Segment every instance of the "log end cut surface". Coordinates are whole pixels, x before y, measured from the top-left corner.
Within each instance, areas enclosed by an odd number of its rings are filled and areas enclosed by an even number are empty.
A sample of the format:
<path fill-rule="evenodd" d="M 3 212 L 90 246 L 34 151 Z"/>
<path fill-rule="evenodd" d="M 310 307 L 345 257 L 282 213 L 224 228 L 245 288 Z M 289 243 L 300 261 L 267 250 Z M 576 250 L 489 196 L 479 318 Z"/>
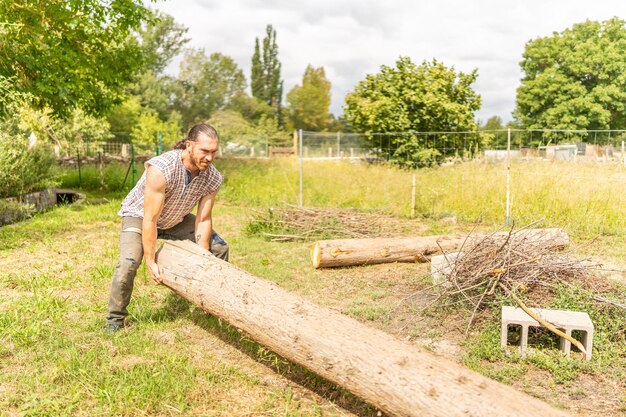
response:
<path fill-rule="evenodd" d="M 320 267 L 321 261 L 321 251 L 319 242 L 315 242 L 311 247 L 311 260 L 314 268 L 318 269 Z"/>

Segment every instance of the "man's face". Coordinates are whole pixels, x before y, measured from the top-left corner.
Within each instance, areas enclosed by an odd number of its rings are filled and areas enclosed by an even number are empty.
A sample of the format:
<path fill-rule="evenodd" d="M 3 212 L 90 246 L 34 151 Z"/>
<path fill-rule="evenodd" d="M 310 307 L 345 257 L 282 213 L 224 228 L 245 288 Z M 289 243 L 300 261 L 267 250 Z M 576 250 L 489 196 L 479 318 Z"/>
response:
<path fill-rule="evenodd" d="M 201 171 L 207 170 L 213 161 L 218 148 L 219 143 L 218 140 L 211 138 L 204 134 L 200 134 L 196 142 L 187 141 L 187 149 L 191 157 L 191 162 Z"/>

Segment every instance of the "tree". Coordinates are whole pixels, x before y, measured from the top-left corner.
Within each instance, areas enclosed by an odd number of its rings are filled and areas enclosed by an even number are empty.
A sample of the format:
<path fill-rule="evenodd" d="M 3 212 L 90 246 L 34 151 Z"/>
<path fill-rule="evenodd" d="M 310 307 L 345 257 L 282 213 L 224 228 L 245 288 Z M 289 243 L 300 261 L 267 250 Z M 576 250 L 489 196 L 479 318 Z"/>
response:
<path fill-rule="evenodd" d="M 550 36 L 529 41 L 526 45 L 521 66 L 524 76 L 517 91 L 517 103 L 514 116 L 524 128 L 537 129 L 626 129 L 626 36 L 625 21 L 615 18 L 602 22 L 587 21 Z"/>
<path fill-rule="evenodd" d="M 488 131 L 497 130 L 501 130 L 505 128 L 503 124 L 502 118 L 496 115 L 491 117 L 483 124 L 479 125 L 479 130 L 490 130 Z"/>
<path fill-rule="evenodd" d="M 480 108 L 480 96 L 470 87 L 477 77 L 476 69 L 468 74 L 456 71 L 435 60 L 417 66 L 407 57 L 400 57 L 396 63 L 396 67 L 382 66 L 380 73 L 367 75 L 346 97 L 344 112 L 346 120 L 354 131 L 367 133 L 390 132 L 468 131 L 476 128 L 474 113 Z M 406 134 L 393 136 L 391 140 L 391 150 L 382 156 L 391 158 L 400 164 L 420 165 L 422 161 L 432 162 L 437 154 L 425 149 L 427 136 Z"/>
<path fill-rule="evenodd" d="M 476 126 L 473 113 L 480 108 L 480 96 L 473 91 L 471 85 L 477 78 L 476 69 L 469 74 L 456 73 L 453 67 L 449 68 L 435 60 L 417 66 L 407 57 L 400 57 L 396 63 L 396 68 L 382 65 L 380 74 L 369 75 L 355 87 L 353 91 L 347 95 L 344 110 L 346 118 L 356 132 L 456 131 L 473 130 Z"/>
<path fill-rule="evenodd" d="M 146 24 L 139 32 L 139 36 L 146 66 L 156 74 L 161 74 L 169 62 L 182 51 L 184 45 L 188 43 L 189 39 L 185 38 L 188 28 L 176 22 L 173 17 L 162 12 L 157 11 L 153 11 Z"/>
<path fill-rule="evenodd" d="M 128 90 L 130 95 L 137 98 L 141 105 L 144 109 L 148 108 L 157 111 L 161 119 L 165 120 L 174 109 L 173 92 L 176 79 L 170 76 L 156 74 L 153 70 L 149 70 L 140 75 L 136 82 L 131 85 Z"/>
<path fill-rule="evenodd" d="M 27 0 L 18 1 L 0 0 L 0 81 L 10 80 L 13 89 L 29 94 L 30 103 L 41 110 L 48 105 L 57 115 L 66 116 L 79 106 L 89 113 L 100 113 L 119 100 L 126 86 L 142 66 L 141 49 L 131 32 L 137 30 L 148 15 L 148 10 L 141 0 L 113 0 L 105 2 L 96 0 L 51 0 L 47 1 Z M 8 108 L 1 102 L 0 113 L 5 113 Z"/>
<path fill-rule="evenodd" d="M 262 51 L 260 50 L 258 37 L 255 40 L 255 48 L 252 60 L 251 85 L 252 95 L 262 101 L 274 108 L 276 118 L 282 123 L 282 104 L 283 82 L 280 78 L 281 64 L 278 59 L 278 47 L 276 41 L 276 32 L 271 25 L 267 25 L 266 30 L 266 35 L 263 41 Z"/>
<path fill-rule="evenodd" d="M 138 123 L 139 117 L 142 112 L 142 106 L 140 101 L 140 97 L 133 95 L 129 95 L 126 100 L 110 109 L 107 115 L 107 119 L 111 127 L 112 134 L 115 136 L 115 142 L 131 142 L 130 134 L 134 126 Z"/>
<path fill-rule="evenodd" d="M 289 104 L 288 112 L 290 121 L 294 128 L 298 128 L 315 131 L 327 128 L 330 120 L 329 110 L 331 98 L 330 91 L 331 86 L 330 82 L 326 79 L 325 72 L 323 67 L 317 68 L 308 65 L 303 76 L 302 85 L 298 85 L 294 86 L 287 95 L 287 100 Z"/>
<path fill-rule="evenodd" d="M 248 121 L 256 123 L 263 117 L 268 118 L 274 117 L 274 111 L 272 107 L 254 97 L 251 97 L 244 92 L 241 92 L 233 97 L 227 108 L 240 113 Z"/>
<path fill-rule="evenodd" d="M 266 103 L 265 94 L 265 88 L 263 72 L 263 66 L 261 60 L 260 48 L 259 43 L 259 39 L 255 37 L 255 46 L 253 55 L 252 59 L 251 74 L 251 86 L 252 96 L 262 102 Z"/>
<path fill-rule="evenodd" d="M 133 143 L 145 146 L 150 149 L 154 149 L 158 142 L 158 135 L 161 134 L 164 148 L 169 148 L 176 142 L 180 140 L 182 136 L 182 132 L 180 128 L 180 121 L 181 117 L 180 113 L 173 111 L 166 121 L 161 120 L 155 111 L 150 109 L 141 113 L 138 118 L 137 123 L 132 127 L 130 135 Z"/>
<path fill-rule="evenodd" d="M 183 116 L 184 125 L 189 125 L 202 120 L 207 120 L 213 112 L 227 107 L 235 97 L 244 92 L 246 85 L 245 77 L 243 72 L 232 58 L 218 53 L 212 53 L 208 58 L 203 49 L 198 50 L 187 50 L 184 56 L 175 92 L 176 98 L 176 108 Z"/>
<path fill-rule="evenodd" d="M 163 74 L 163 70 L 169 63 L 182 49 L 188 41 L 184 36 L 188 29 L 176 23 L 172 17 L 161 12 L 152 12 L 151 16 L 138 32 L 137 37 L 144 55 L 144 69 L 126 89 L 127 96 L 123 102 L 110 109 L 107 114 L 116 141 L 127 142 L 132 138 L 138 143 L 151 143 L 156 136 L 153 130 L 162 128 L 166 130 L 161 132 L 167 142 L 169 133 L 173 128 L 172 123 L 182 120 L 179 113 L 174 110 L 173 93 L 176 80 L 169 76 Z M 148 123 L 143 127 L 136 126 L 138 123 Z M 155 111 L 158 115 L 158 120 L 155 119 Z"/>
<path fill-rule="evenodd" d="M 501 148 L 507 146 L 507 133 L 502 131 L 505 127 L 502 120 L 499 116 L 496 115 L 491 117 L 483 124 L 479 120 L 479 135 L 481 148 Z"/>

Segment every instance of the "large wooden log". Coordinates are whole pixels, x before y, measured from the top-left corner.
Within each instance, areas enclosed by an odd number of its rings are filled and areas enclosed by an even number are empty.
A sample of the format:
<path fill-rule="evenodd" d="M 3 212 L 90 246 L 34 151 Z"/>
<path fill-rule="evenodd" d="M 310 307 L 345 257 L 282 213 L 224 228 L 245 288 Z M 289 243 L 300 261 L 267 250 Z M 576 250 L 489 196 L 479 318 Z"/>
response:
<path fill-rule="evenodd" d="M 434 255 L 442 255 L 442 250 L 447 253 L 460 250 L 462 246 L 470 244 L 472 240 L 479 239 L 485 236 L 476 234 L 469 237 L 461 235 L 446 235 L 415 237 L 322 240 L 314 243 L 311 248 L 311 260 L 314 268 L 350 266 L 399 262 L 427 262 Z M 543 240 L 552 248 L 561 248 L 569 245 L 569 239 L 567 233 L 560 229 L 531 229 L 520 232 L 524 239 L 535 240 Z M 506 237 L 509 232 L 498 232 L 496 236 Z"/>
<path fill-rule="evenodd" d="M 343 387 L 389 415 L 406 417 L 429 416 L 564 416 L 567 415 L 536 399 L 460 366 L 455 363 L 418 348 L 381 331 L 369 327 L 334 310 L 318 306 L 282 289 L 276 284 L 256 277 L 210 254 L 191 242 L 166 242 L 159 251 L 157 259 L 164 285 L 206 311 L 223 319 L 269 349 Z"/>

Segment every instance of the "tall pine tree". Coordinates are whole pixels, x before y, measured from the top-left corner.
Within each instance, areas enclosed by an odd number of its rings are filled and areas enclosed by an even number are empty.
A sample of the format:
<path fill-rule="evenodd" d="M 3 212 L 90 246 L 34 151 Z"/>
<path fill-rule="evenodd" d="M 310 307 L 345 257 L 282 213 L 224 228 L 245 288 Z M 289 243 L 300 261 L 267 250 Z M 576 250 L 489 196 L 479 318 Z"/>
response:
<path fill-rule="evenodd" d="M 251 87 L 253 96 L 269 105 L 274 109 L 276 118 L 282 125 L 282 104 L 283 82 L 280 78 L 281 65 L 278 59 L 278 47 L 276 41 L 276 32 L 271 25 L 267 25 L 266 30 L 266 35 L 263 41 L 262 52 L 260 49 L 259 39 L 255 38 L 255 48 L 252 60 Z"/>
<path fill-rule="evenodd" d="M 259 40 L 257 37 L 255 40 L 255 46 L 254 53 L 252 58 L 251 81 L 251 88 L 253 97 L 259 98 L 261 100 L 266 101 L 263 99 L 264 95 L 264 86 L 262 72 L 263 74 L 260 52 Z"/>

